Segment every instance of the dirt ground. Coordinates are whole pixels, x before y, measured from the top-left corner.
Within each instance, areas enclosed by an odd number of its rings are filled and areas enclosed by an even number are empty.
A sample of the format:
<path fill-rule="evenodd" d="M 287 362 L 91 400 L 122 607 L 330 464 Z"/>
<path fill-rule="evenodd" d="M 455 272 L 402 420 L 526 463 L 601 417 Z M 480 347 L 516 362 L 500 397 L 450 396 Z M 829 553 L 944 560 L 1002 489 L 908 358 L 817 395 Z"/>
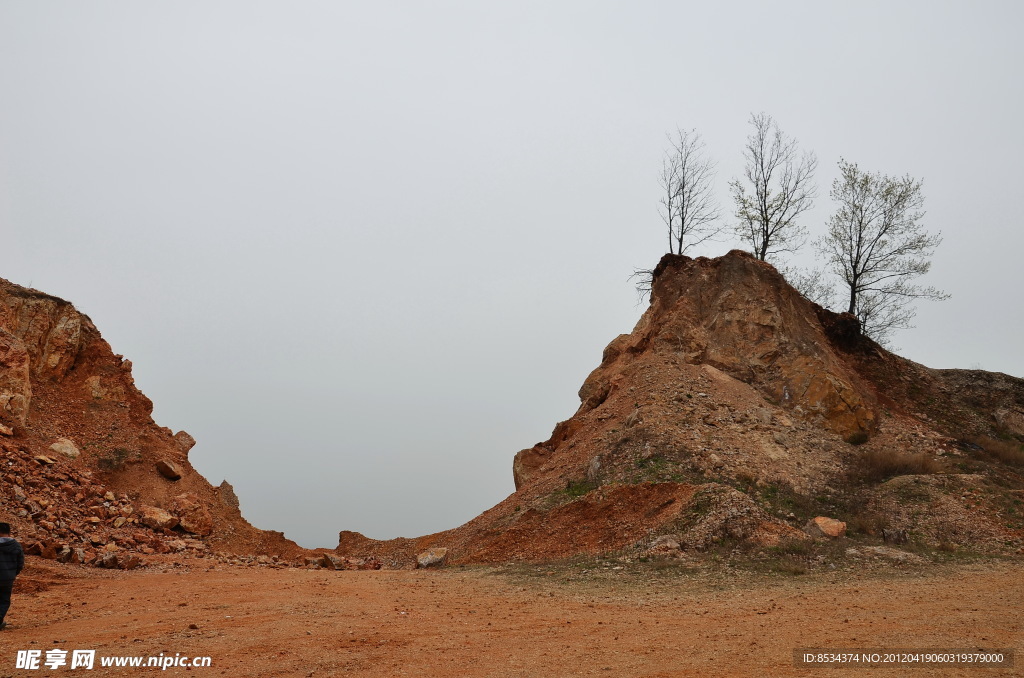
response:
<path fill-rule="evenodd" d="M 199 559 L 125 572 L 62 566 L 32 558 L 8 616 L 9 628 L 0 634 L 0 676 L 153 674 L 157 668 L 123 668 L 57 669 L 17 670 L 17 650 L 95 649 L 98 656 L 209 656 L 210 667 L 168 668 L 168 674 L 198 676 L 482 676 L 491 677 L 608 676 L 647 677 L 704 676 L 907 675 L 907 669 L 796 668 L 793 662 L 794 648 L 866 649 L 929 648 L 1024 648 L 1024 563 L 1001 561 L 938 566 L 925 570 L 886 569 L 787 576 L 597 561 L 564 565 L 401 571 L 335 571 L 224 566 Z M 911 671 L 914 676 L 1020 676 L 1021 656 L 1016 669 L 928 668 Z"/>

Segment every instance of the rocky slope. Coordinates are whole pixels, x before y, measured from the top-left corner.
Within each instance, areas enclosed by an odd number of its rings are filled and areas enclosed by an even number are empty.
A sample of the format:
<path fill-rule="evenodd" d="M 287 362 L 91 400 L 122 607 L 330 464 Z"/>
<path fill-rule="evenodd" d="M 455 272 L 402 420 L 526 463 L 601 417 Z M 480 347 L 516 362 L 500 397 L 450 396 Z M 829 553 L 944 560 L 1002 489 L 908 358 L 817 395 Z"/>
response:
<path fill-rule="evenodd" d="M 737 250 L 715 260 L 666 255 L 654 271 L 650 305 L 631 334 L 620 335 L 606 347 L 601 363 L 580 388 L 581 408 L 568 420 L 558 424 L 549 439 L 514 455 L 515 494 L 460 528 L 420 538 L 377 542 L 352 532 L 341 532 L 337 552 L 351 556 L 372 554 L 398 567 L 412 563 L 417 552 L 429 547 L 447 548 L 450 562 L 539 560 L 597 553 L 699 551 L 732 543 L 767 547 L 808 537 L 801 529 L 810 518 L 826 514 L 848 522 L 851 533 L 913 541 L 925 546 L 993 551 L 1019 549 L 1024 535 L 1021 467 L 1024 463 L 1024 380 L 1000 374 L 954 370 L 932 370 L 892 354 L 861 335 L 854 316 L 834 314 L 806 300 L 771 266 Z"/>
<path fill-rule="evenodd" d="M 0 519 L 13 523 L 20 540 L 29 546 L 30 552 L 73 562 L 83 561 L 110 566 L 132 567 L 146 554 L 172 551 L 294 555 L 302 550 L 279 533 L 256 530 L 240 515 L 238 501 L 228 483 L 213 488 L 188 462 L 188 452 L 196 442 L 184 431 L 175 434 L 152 421 L 152 402 L 134 386 L 130 362 L 113 353 L 89 318 L 65 301 L 0 279 L 0 450 L 3 454 Z"/>

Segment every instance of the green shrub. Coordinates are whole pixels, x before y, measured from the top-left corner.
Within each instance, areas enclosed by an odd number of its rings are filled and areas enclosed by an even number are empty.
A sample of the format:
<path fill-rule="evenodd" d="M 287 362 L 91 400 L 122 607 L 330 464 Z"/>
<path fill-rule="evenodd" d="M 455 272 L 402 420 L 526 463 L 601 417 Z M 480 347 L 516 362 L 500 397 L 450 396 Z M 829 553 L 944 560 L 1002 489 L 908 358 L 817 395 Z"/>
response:
<path fill-rule="evenodd" d="M 585 495 L 598 487 L 596 482 L 583 479 L 585 480 L 577 480 L 568 482 L 565 489 L 565 493 L 572 498 L 577 498 Z"/>
<path fill-rule="evenodd" d="M 777 554 L 792 556 L 809 556 L 813 550 L 813 544 L 810 539 L 788 539 L 782 541 L 776 546 L 770 548 L 770 551 Z"/>
<path fill-rule="evenodd" d="M 770 563 L 770 570 L 781 573 L 796 576 L 807 574 L 808 569 L 806 563 L 796 558 L 790 557 L 784 557 Z"/>

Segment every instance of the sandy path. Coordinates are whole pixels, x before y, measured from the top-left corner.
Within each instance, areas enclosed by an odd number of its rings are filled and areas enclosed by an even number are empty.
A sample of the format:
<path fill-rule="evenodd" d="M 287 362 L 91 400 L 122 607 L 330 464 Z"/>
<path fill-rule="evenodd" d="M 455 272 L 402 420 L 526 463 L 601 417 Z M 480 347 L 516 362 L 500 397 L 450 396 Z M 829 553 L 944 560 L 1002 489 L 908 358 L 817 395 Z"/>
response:
<path fill-rule="evenodd" d="M 168 674 L 198 676 L 459 676 L 517 677 L 564 676 L 705 676 L 906 675 L 906 669 L 797 669 L 792 664 L 792 648 L 1023 647 L 1024 566 L 1017 564 L 969 565 L 925 575 L 890 574 L 883 576 L 827 575 L 769 579 L 741 575 L 712 582 L 689 578 L 649 577 L 640 572 L 605 572 L 601 578 L 566 581 L 563 572 L 529 577 L 480 570 L 336 572 L 293 569 L 207 568 L 201 560 L 189 568 L 123 573 L 86 570 L 39 593 L 18 595 L 8 619 L 12 627 L 0 635 L 0 676 L 153 674 L 152 668 L 16 670 L 16 649 L 96 649 L 99 655 L 183 655 L 212 657 L 210 668 L 169 668 Z M 1013 669 L 916 669 L 911 675 L 973 676 L 1020 675 Z"/>

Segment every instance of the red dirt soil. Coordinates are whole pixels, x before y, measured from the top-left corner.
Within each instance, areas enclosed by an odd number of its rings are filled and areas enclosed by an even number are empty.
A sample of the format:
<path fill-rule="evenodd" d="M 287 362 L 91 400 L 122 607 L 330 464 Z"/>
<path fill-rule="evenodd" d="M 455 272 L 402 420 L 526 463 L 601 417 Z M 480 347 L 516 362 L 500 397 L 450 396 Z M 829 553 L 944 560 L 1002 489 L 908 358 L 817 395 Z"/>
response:
<path fill-rule="evenodd" d="M 793 577 L 699 571 L 668 572 L 596 561 L 587 573 L 569 566 L 354 572 L 216 566 L 198 559 L 128 572 L 56 565 L 35 559 L 20 580 L 6 631 L 0 634 L 0 676 L 64 675 L 68 669 L 25 671 L 14 669 L 17 649 L 97 649 L 97 656 L 176 654 L 212 657 L 210 668 L 169 668 L 166 674 L 198 676 L 476 676 L 499 677 L 578 676 L 676 677 L 681 676 L 804 676 L 815 670 L 793 667 L 793 648 L 1024 648 L 1020 611 L 1024 605 L 1021 564 L 996 563 L 950 566 L 922 571 L 841 572 Z M 913 675 L 979 676 L 975 668 L 945 668 L 916 670 Z M 157 669 L 99 668 L 87 675 L 132 675 Z M 982 671 L 985 676 L 1020 675 L 1018 667 Z M 874 677 L 907 675 L 905 669 L 870 670 Z"/>

